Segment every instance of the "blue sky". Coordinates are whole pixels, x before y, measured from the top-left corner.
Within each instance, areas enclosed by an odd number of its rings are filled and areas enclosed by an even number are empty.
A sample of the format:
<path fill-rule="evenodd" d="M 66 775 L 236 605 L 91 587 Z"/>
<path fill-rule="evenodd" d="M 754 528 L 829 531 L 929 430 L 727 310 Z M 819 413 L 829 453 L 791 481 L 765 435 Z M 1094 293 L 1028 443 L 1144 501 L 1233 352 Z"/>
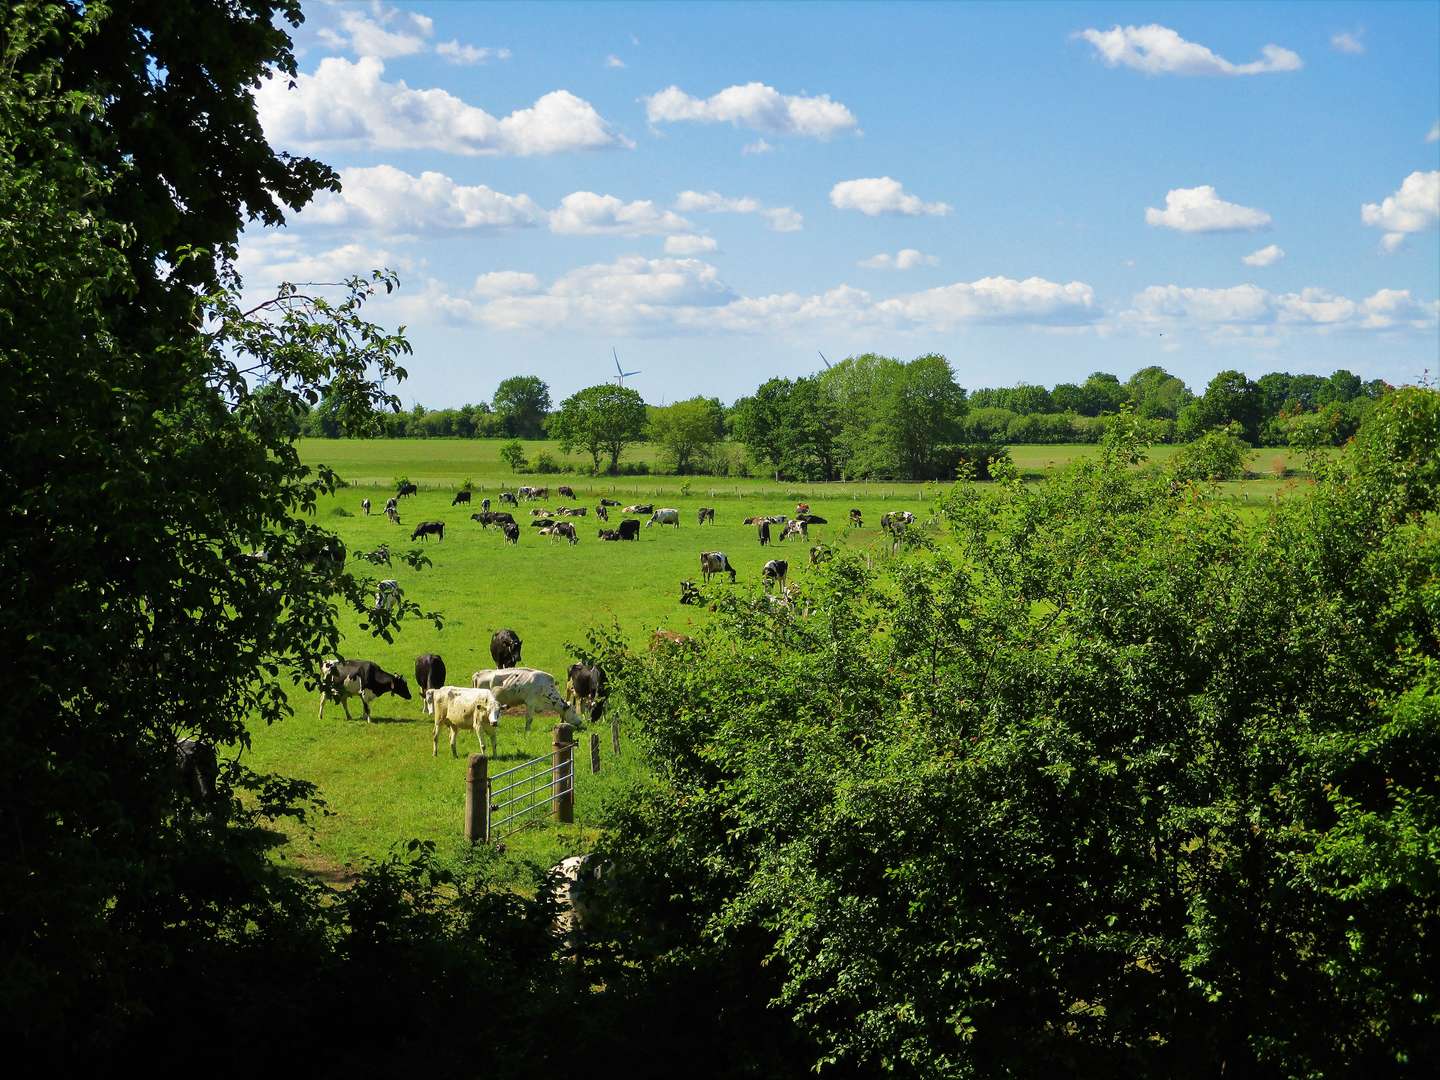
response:
<path fill-rule="evenodd" d="M 293 91 L 274 81 L 258 93 L 262 119 L 276 147 L 313 154 L 342 171 L 346 191 L 298 214 L 286 230 L 247 234 L 239 265 L 254 292 L 283 279 L 329 280 L 384 264 L 401 272 L 401 292 L 369 309 L 376 320 L 407 325 L 415 350 L 401 397 L 435 407 L 487 399 L 505 376 L 537 373 L 559 399 L 612 373 L 611 346 L 638 375 L 630 383 L 655 404 L 700 393 L 732 401 L 773 375 L 799 376 L 849 353 L 945 354 L 965 387 L 1080 381 L 1097 368 L 1122 376 L 1157 362 L 1199 389 L 1218 370 L 1351 371 L 1404 383 L 1440 369 L 1440 4 L 494 4 L 312 3 L 296 39 L 302 77 Z"/>

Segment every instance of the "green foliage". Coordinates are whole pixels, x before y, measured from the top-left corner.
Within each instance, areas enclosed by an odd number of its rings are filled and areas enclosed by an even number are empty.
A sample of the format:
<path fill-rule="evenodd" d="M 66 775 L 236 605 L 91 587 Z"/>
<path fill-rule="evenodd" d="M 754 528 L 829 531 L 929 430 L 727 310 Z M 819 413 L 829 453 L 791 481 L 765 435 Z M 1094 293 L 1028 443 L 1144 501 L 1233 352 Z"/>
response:
<path fill-rule="evenodd" d="M 607 383 L 583 389 L 565 400 L 550 422 L 550 434 L 559 441 L 565 454 L 580 448 L 591 455 L 593 472 L 599 473 L 602 454 L 608 457 L 608 473 L 620 473 L 620 458 L 626 446 L 642 438 L 646 432 L 647 414 L 643 398 L 631 388 Z"/>
<path fill-rule="evenodd" d="M 551 407 L 551 400 L 548 385 L 536 376 L 513 376 L 502 381 L 496 389 L 491 406 L 503 425 L 503 433 L 517 438 L 534 439 L 542 437 L 545 418 Z"/>
<path fill-rule="evenodd" d="M 512 440 L 500 448 L 500 457 L 510 468 L 513 473 L 526 469 L 528 465 L 523 446 L 519 440 Z"/>
<path fill-rule="evenodd" d="M 676 474 L 685 475 L 698 471 L 711 454 L 715 445 L 724 437 L 724 414 L 718 400 L 696 397 L 651 411 L 650 420 L 651 440 L 658 444 L 667 463 Z"/>
<path fill-rule="evenodd" d="M 1238 479 L 1243 475 L 1245 455 L 1249 448 L 1236 434 L 1239 424 L 1212 430 L 1180 449 L 1172 460 L 1171 467 L 1176 478 L 1182 481 L 1212 482 Z"/>

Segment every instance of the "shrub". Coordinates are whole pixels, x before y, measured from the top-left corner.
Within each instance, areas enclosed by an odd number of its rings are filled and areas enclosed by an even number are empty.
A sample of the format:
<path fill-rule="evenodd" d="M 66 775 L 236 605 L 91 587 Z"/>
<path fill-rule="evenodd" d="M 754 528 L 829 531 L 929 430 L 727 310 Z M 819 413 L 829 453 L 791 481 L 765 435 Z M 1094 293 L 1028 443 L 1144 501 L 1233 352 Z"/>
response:
<path fill-rule="evenodd" d="M 955 457 L 954 475 L 958 478 L 985 481 L 993 479 L 992 470 L 1000 463 L 1009 463 L 1011 459 L 1009 447 L 994 443 L 974 443 L 950 447 Z"/>
<path fill-rule="evenodd" d="M 1181 448 L 1172 459 L 1171 468 L 1173 474 L 1179 481 L 1219 481 L 1239 479 L 1243 474 L 1244 456 L 1249 447 L 1228 428 L 1216 428 Z"/>
<path fill-rule="evenodd" d="M 540 451 L 537 455 L 532 470 L 538 474 L 555 474 L 564 471 L 561 464 L 548 451 Z"/>

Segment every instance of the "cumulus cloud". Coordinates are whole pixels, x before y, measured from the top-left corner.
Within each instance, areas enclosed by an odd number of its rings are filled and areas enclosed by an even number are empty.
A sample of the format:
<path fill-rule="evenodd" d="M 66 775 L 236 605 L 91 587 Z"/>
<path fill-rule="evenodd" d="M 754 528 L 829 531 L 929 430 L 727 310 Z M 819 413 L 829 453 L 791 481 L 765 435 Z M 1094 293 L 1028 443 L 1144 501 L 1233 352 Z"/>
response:
<path fill-rule="evenodd" d="M 450 41 L 438 44 L 435 48 L 435 52 L 452 64 L 467 66 L 486 63 L 493 58 L 501 61 L 508 60 L 511 56 L 511 50 L 507 48 L 478 47 L 460 43 L 457 38 Z"/>
<path fill-rule="evenodd" d="M 1349 54 L 1362 54 L 1367 50 L 1361 38 L 1363 31 L 1353 33 L 1349 32 L 1338 32 L 1332 35 L 1330 40 L 1333 48 L 1337 51 Z"/>
<path fill-rule="evenodd" d="M 749 143 L 742 147 L 741 154 L 747 156 L 769 153 L 773 151 L 773 146 L 762 138 L 752 143 Z"/>
<path fill-rule="evenodd" d="M 1322 329 L 1378 330 L 1406 328 L 1420 330 L 1432 330 L 1440 319 L 1440 302 L 1425 303 L 1414 298 L 1408 290 L 1383 289 L 1364 299 L 1354 300 L 1319 287 L 1308 287 L 1297 292 L 1274 294 L 1250 283 L 1226 288 L 1190 288 L 1173 285 L 1151 286 L 1137 294 L 1123 320 L 1151 324 L 1187 323 L 1224 331 L 1248 327 L 1254 329 L 1282 326 Z"/>
<path fill-rule="evenodd" d="M 578 191 L 567 195 L 549 217 L 551 232 L 565 235 L 616 235 L 631 236 L 686 232 L 692 229 L 691 223 L 674 212 L 662 210 L 649 200 L 640 200 L 627 203 L 612 195 L 602 195 L 588 191 Z"/>
<path fill-rule="evenodd" d="M 1438 119 L 1427 134 L 1425 140 L 1427 143 L 1440 142 L 1440 121 Z"/>
<path fill-rule="evenodd" d="M 1263 211 L 1220 200 L 1213 186 L 1204 185 L 1188 189 L 1173 189 L 1166 194 L 1166 209 L 1147 208 L 1145 214 L 1146 224 L 1187 232 L 1210 232 L 1251 231 L 1263 228 L 1270 224 L 1271 216 Z"/>
<path fill-rule="evenodd" d="M 242 236 L 235 266 L 245 284 L 247 295 L 272 293 L 281 282 L 302 283 L 337 283 L 352 275 L 363 275 L 377 268 L 407 269 L 411 264 L 407 259 L 395 257 L 389 250 L 353 242 L 334 246 L 314 246 L 292 232 L 261 232 Z"/>
<path fill-rule="evenodd" d="M 612 69 L 622 69 L 626 67 L 625 62 L 613 53 L 606 56 L 605 67 Z"/>
<path fill-rule="evenodd" d="M 1277 245 L 1271 244 L 1243 257 L 1241 261 L 1246 265 L 1257 267 L 1263 267 L 1271 265 L 1279 261 L 1285 257 L 1285 251 Z"/>
<path fill-rule="evenodd" d="M 493 271 L 478 275 L 472 286 L 472 292 L 479 297 L 489 298 L 536 293 L 540 290 L 540 281 L 534 273 L 514 271 Z"/>
<path fill-rule="evenodd" d="M 358 55 L 386 59 L 420 53 L 427 49 L 427 41 L 433 30 L 433 22 L 429 17 L 413 13 L 404 13 L 374 2 L 367 9 L 341 8 L 338 12 L 338 27 L 323 27 L 318 34 L 322 41 L 334 48 L 346 49 Z"/>
<path fill-rule="evenodd" d="M 470 156 L 499 155 L 527 156 L 635 145 L 612 128 L 589 103 L 563 89 L 547 93 L 530 106 L 499 119 L 441 89 L 412 90 L 403 80 L 386 81 L 383 61 L 366 56 L 353 63 L 337 56 L 323 59 L 314 74 L 297 76 L 295 90 L 289 90 L 285 77 L 269 78 L 255 93 L 259 115 L 268 140 L 290 150 L 434 150 Z"/>
<path fill-rule="evenodd" d="M 724 123 L 772 134 L 805 136 L 823 139 L 857 127 L 857 120 L 847 107 L 826 95 L 812 96 L 786 95 L 763 83 L 754 82 L 729 87 L 705 99 L 693 97 L 674 85 L 643 99 L 650 124 L 687 122 Z"/>
<path fill-rule="evenodd" d="M 1417 233 L 1435 227 L 1440 220 L 1440 170 L 1421 172 L 1417 170 L 1405 178 L 1398 191 L 1377 204 L 1362 204 L 1361 215 L 1363 224 L 1386 230 L 1381 245 L 1386 252 L 1394 252 L 1400 248 L 1407 234 Z"/>
<path fill-rule="evenodd" d="M 749 196 L 729 197 L 714 191 L 704 192 L 685 190 L 676 197 L 676 209 L 685 212 L 754 214 L 763 218 L 772 231 L 783 232 L 800 231 L 803 227 L 803 215 L 789 207 L 766 207 L 758 200 Z"/>
<path fill-rule="evenodd" d="M 860 261 L 856 264 L 862 268 L 903 271 L 922 266 L 936 266 L 939 261 L 937 257 L 912 248 L 905 248 L 892 255 L 888 253 L 880 253 Z"/>
<path fill-rule="evenodd" d="M 1237 76 L 1294 71 L 1303 67 L 1301 59 L 1295 52 L 1270 43 L 1261 48 L 1262 59 L 1237 65 L 1221 57 L 1205 46 L 1185 40 L 1174 30 L 1154 24 L 1143 26 L 1116 26 L 1109 30 L 1086 29 L 1075 35 L 1093 44 L 1099 59 L 1110 67 L 1125 66 L 1151 75 L 1166 74 L 1197 76 Z"/>
<path fill-rule="evenodd" d="M 1091 321 L 1096 316 L 1092 286 L 1079 281 L 1061 285 L 1036 276 L 1021 281 L 997 276 L 939 287 L 884 301 L 877 306 L 881 314 L 894 315 L 911 323 L 929 328 L 944 329 L 961 323 L 980 322 L 1079 324 Z"/>
<path fill-rule="evenodd" d="M 950 214 L 952 207 L 942 202 L 926 203 L 916 196 L 905 192 L 901 183 L 888 176 L 876 178 L 864 178 L 845 181 L 835 184 L 830 194 L 830 201 L 835 208 L 857 210 L 869 216 L 896 214 L 909 216 Z"/>
<path fill-rule="evenodd" d="M 296 220 L 307 224 L 367 228 L 387 233 L 395 233 L 484 230 L 490 231 L 538 225 L 546 218 L 543 210 L 529 195 L 507 195 L 483 185 L 463 186 L 441 172 L 427 171 L 415 176 L 389 165 L 345 169 L 341 171 L 342 190 L 338 193 L 321 192 Z"/>
<path fill-rule="evenodd" d="M 694 234 L 682 234 L 665 237 L 664 250 L 667 255 L 689 256 L 715 252 L 718 248 L 718 243 L 713 237 Z"/>

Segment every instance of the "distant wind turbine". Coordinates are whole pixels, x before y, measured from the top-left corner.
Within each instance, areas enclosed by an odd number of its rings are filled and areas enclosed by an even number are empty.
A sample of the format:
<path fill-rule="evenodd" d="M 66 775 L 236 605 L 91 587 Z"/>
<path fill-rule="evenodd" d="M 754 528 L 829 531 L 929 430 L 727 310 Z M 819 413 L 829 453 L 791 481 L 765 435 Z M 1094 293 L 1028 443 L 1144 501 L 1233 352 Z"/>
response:
<path fill-rule="evenodd" d="M 623 382 L 624 378 L 642 373 L 640 370 L 627 372 L 622 370 L 618 358 L 618 354 L 612 345 L 612 353 L 617 371 L 617 385 L 623 387 Z"/>
<path fill-rule="evenodd" d="M 833 367 L 830 363 L 825 357 L 822 351 L 817 349 L 817 352 L 825 366 L 827 370 L 831 369 Z"/>

